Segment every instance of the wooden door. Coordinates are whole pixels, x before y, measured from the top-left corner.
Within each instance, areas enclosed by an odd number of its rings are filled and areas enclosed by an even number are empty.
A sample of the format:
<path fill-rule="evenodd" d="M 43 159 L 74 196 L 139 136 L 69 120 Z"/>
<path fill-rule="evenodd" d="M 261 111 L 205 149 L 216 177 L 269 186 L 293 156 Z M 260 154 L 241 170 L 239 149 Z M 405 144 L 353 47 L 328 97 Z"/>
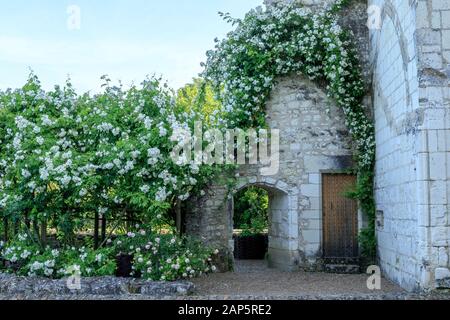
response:
<path fill-rule="evenodd" d="M 349 191 L 356 183 L 356 177 L 352 175 L 342 174 L 324 174 L 322 177 L 322 193 L 323 227 L 323 249 L 324 258 L 353 258 L 358 256 L 358 245 L 357 236 L 358 232 L 357 201 L 345 197 L 345 192 Z"/>

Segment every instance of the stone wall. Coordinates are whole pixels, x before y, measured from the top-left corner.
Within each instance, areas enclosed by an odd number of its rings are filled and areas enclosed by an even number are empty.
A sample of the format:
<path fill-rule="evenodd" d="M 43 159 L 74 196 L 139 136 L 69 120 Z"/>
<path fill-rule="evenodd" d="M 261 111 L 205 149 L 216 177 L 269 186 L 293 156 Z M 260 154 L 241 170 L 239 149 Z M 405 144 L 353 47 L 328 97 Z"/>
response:
<path fill-rule="evenodd" d="M 22 299 L 27 296 L 36 296 L 33 298 L 39 298 L 49 296 L 65 297 L 69 299 L 73 297 L 102 296 L 107 296 L 113 299 L 128 295 L 139 295 L 142 297 L 151 297 L 155 299 L 161 299 L 168 296 L 175 297 L 186 296 L 192 294 L 194 290 L 194 285 L 190 282 L 185 281 L 165 282 L 160 281 L 158 282 L 140 279 L 111 277 L 80 278 L 79 290 L 75 290 L 69 289 L 68 283 L 74 285 L 69 279 L 52 279 L 36 277 L 23 277 L 0 272 L 0 295 L 14 296 L 17 295 Z"/>
<path fill-rule="evenodd" d="M 450 1 L 446 0 L 418 1 L 416 22 L 417 26 L 417 34 L 416 38 L 419 70 L 419 107 L 424 110 L 424 122 L 421 128 L 422 147 L 419 154 L 422 166 L 429 169 L 418 177 L 419 183 L 419 190 L 428 190 L 421 197 L 419 233 L 422 237 L 420 244 L 424 256 L 428 257 L 428 267 L 424 276 L 424 286 L 450 288 L 449 254 L 450 236 L 450 221 L 449 217 L 450 205 L 450 87 Z"/>
<path fill-rule="evenodd" d="M 413 13 L 407 1 L 396 1 L 396 8 L 391 2 L 387 2 L 382 12 L 383 23 L 380 30 L 371 32 L 374 74 L 374 107 L 377 149 L 376 158 L 376 176 L 375 193 L 379 220 L 378 235 L 378 245 L 379 259 L 384 272 L 392 279 L 406 288 L 412 289 L 416 287 L 421 265 L 420 256 L 417 255 L 418 251 L 417 225 L 418 221 L 416 170 L 419 160 L 416 156 L 417 130 L 420 123 L 423 119 L 420 112 L 418 102 L 417 63 L 414 42 L 415 23 Z M 370 5 L 382 6 L 382 2 L 378 1 Z"/>
<path fill-rule="evenodd" d="M 409 290 L 423 290 L 436 288 L 450 276 L 448 269 L 449 242 L 448 212 L 449 208 L 450 144 L 449 82 L 448 77 L 450 73 L 448 55 L 444 49 L 450 45 L 450 39 L 445 38 L 449 31 L 444 16 L 450 12 L 450 2 L 446 0 L 413 1 L 403 0 L 396 1 L 372 0 L 369 4 L 380 8 L 382 21 L 381 28 L 371 30 L 371 56 L 373 68 L 374 107 L 376 130 L 377 152 L 375 193 L 378 212 L 378 244 L 379 260 L 385 275 Z"/>
<path fill-rule="evenodd" d="M 450 1 L 446 0 L 418 1 L 416 21 L 417 28 L 416 37 L 418 60 L 419 96 L 419 105 L 423 112 L 424 123 L 420 128 L 422 141 L 419 155 L 423 168 L 429 169 L 418 176 L 419 190 L 426 190 L 420 197 L 421 201 L 419 209 L 420 219 L 419 234 L 423 237 L 419 243 L 423 256 L 428 257 L 426 272 L 422 275 L 424 287 L 450 287 L 449 255 L 450 229 L 449 213 L 450 207 L 450 82 Z"/>
<path fill-rule="evenodd" d="M 321 255 L 322 223 L 321 208 L 321 173 L 325 171 L 341 171 L 352 167 L 352 156 L 351 141 L 344 123 L 344 115 L 328 99 L 324 91 L 303 76 L 292 76 L 279 80 L 267 104 L 267 122 L 270 128 L 280 129 L 280 164 L 278 173 L 272 176 L 261 176 L 258 165 L 246 165 L 239 168 L 237 190 L 252 185 L 256 185 L 267 189 L 270 195 L 269 208 L 270 213 L 269 264 L 280 269 L 291 270 L 301 267 L 315 267 Z M 232 256 L 232 202 L 226 199 L 226 189 L 222 183 L 215 183 L 204 197 L 190 201 L 190 211 L 188 209 L 186 229 L 187 233 L 202 237 L 206 243 L 218 245 Z"/>

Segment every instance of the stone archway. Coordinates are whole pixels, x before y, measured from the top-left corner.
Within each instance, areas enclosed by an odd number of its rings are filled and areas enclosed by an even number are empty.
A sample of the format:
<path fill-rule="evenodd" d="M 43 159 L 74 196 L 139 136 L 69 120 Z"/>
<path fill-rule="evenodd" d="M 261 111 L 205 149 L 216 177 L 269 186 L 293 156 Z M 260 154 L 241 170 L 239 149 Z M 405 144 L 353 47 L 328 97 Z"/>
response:
<path fill-rule="evenodd" d="M 322 215 L 322 173 L 343 172 L 353 167 L 353 155 L 351 138 L 346 127 L 343 112 L 332 104 L 323 90 L 310 80 L 302 76 L 296 75 L 280 79 L 273 91 L 266 107 L 267 123 L 270 128 L 280 130 L 279 171 L 271 176 L 261 175 L 260 165 L 241 165 L 238 169 L 236 190 L 253 185 L 264 187 L 272 193 L 272 216 L 273 221 L 269 257 L 271 266 L 285 270 L 294 270 L 300 268 L 311 270 L 321 269 L 323 224 Z M 221 253 L 217 266 L 224 271 L 229 270 L 233 263 L 233 251 L 234 245 L 232 236 L 233 213 L 232 194 L 226 185 L 226 177 L 220 176 L 207 188 L 206 195 L 192 198 L 186 203 L 185 218 L 185 230 L 187 234 L 200 237 L 206 244 L 220 249 Z M 363 226 L 360 218 L 359 227 Z"/>
<path fill-rule="evenodd" d="M 253 186 L 265 189 L 269 195 L 269 232 L 268 261 L 269 267 L 283 270 L 292 271 L 298 264 L 298 234 L 299 230 L 298 225 L 298 216 L 296 211 L 292 209 L 297 202 L 297 195 L 290 193 L 286 185 L 282 183 L 274 184 L 273 180 L 263 177 L 260 181 L 249 183 L 247 179 L 243 179 L 238 183 L 236 192 L 243 189 Z M 233 221 L 234 207 L 232 203 L 229 218 L 230 219 L 228 232 L 232 235 L 233 231 Z M 229 201 L 233 201 L 232 197 Z M 232 249 L 230 242 L 230 250 Z"/>

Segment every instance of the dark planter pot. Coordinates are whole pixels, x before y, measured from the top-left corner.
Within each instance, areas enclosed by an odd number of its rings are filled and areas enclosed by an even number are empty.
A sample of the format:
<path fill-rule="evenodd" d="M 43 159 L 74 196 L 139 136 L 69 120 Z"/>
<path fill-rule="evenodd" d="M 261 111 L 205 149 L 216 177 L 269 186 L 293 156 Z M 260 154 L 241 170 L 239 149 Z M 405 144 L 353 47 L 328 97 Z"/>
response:
<path fill-rule="evenodd" d="M 131 276 L 133 261 L 133 257 L 132 255 L 124 254 L 120 254 L 116 256 L 116 276 L 118 277 L 129 278 L 133 276 Z"/>
<path fill-rule="evenodd" d="M 246 236 L 234 235 L 234 255 L 235 259 L 244 260 L 263 260 L 268 250 L 268 235 L 260 235 Z"/>

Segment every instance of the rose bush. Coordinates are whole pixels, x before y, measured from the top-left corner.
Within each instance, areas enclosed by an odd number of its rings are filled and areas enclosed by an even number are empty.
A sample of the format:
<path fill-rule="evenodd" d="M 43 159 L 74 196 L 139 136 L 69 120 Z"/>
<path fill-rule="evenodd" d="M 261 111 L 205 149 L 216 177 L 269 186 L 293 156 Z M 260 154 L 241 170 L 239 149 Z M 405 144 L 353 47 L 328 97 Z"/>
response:
<path fill-rule="evenodd" d="M 203 265 L 207 252 L 192 256 L 193 250 L 185 248 L 183 239 L 176 247 L 165 246 L 154 255 L 156 237 L 165 238 L 158 229 L 171 229 L 170 212 L 177 202 L 201 191 L 221 167 L 195 164 L 192 160 L 176 163 L 169 154 L 180 140 L 182 130 L 192 131 L 195 121 L 206 119 L 208 124 L 234 128 L 265 127 L 265 104 L 278 77 L 301 72 L 326 87 L 329 95 L 343 111 L 348 129 L 353 137 L 358 176 L 358 189 L 351 194 L 360 201 L 363 211 L 369 215 L 370 225 L 362 234 L 363 252 L 373 254 L 374 234 L 373 170 L 375 146 L 373 126 L 361 103 L 365 93 L 356 52 L 348 33 L 338 25 L 336 12 L 348 1 L 338 0 L 329 10 L 314 12 L 295 4 L 252 11 L 242 20 L 232 19 L 228 14 L 223 17 L 237 27 L 209 53 L 203 75 L 207 82 L 200 81 L 182 91 L 183 99 L 175 100 L 175 95 L 159 79 L 149 78 L 140 85 L 125 89 L 121 86 L 112 86 L 108 78 L 104 77 L 104 90 L 96 95 L 78 95 L 69 82 L 48 92 L 43 90 L 36 76 L 32 73 L 25 87 L 15 90 L 0 91 L 0 216 L 5 220 L 4 231 L 14 230 L 16 234 L 27 234 L 26 245 L 6 244 L 3 257 L 14 269 L 20 265 L 25 268 L 23 273 L 58 276 L 59 266 L 75 265 L 85 275 L 111 273 L 111 260 L 96 260 L 97 252 L 90 243 L 82 251 L 76 240 L 79 233 L 98 229 L 98 220 L 119 222 L 108 231 L 126 230 L 121 220 L 132 218 L 149 226 L 141 252 L 131 252 L 135 258 L 135 271 L 149 278 L 172 279 L 206 271 L 210 267 Z M 57 235 L 58 243 L 64 248 L 64 254 L 52 258 L 52 248 L 47 249 L 47 230 Z M 209 83 L 214 87 L 219 103 L 211 98 Z M 127 243 L 137 237 L 118 240 Z M 190 103 L 201 104 L 190 107 Z M 73 244 L 76 249 L 68 250 Z M 115 243 L 118 249 L 122 244 Z"/>
<path fill-rule="evenodd" d="M 168 219 L 167 212 L 178 199 L 185 200 L 194 192 L 201 189 L 214 171 L 214 167 L 197 165 L 193 161 L 181 165 L 172 161 L 170 153 L 177 141 L 172 135 L 181 129 L 189 129 L 200 115 L 193 111 L 189 113 L 176 106 L 172 93 L 156 78 L 146 79 L 140 88 L 134 86 L 127 90 L 109 85 L 109 80 L 105 78 L 105 91 L 93 97 L 87 94 L 78 97 L 69 81 L 64 88 L 57 87 L 51 92 L 42 91 L 37 77 L 32 74 L 28 82 L 22 89 L 0 92 L 0 213 L 10 221 L 24 221 L 35 222 L 32 231 L 35 236 L 39 233 L 38 224 L 46 224 L 57 231 L 60 237 L 67 242 L 72 242 L 75 230 L 83 227 L 85 222 L 95 216 L 102 216 L 108 219 L 121 219 L 129 212 L 135 214 L 134 218 L 146 223 L 160 224 Z"/>
<path fill-rule="evenodd" d="M 216 267 L 211 264 L 212 256 L 219 252 L 206 247 L 198 241 L 192 238 L 181 237 L 171 234 L 149 234 L 141 230 L 135 233 L 131 232 L 126 237 L 122 237 L 116 240 L 113 245 L 122 254 L 124 253 L 133 256 L 133 275 L 139 275 L 147 279 L 171 281 L 178 279 L 192 278 L 204 274 L 215 271 Z"/>
<path fill-rule="evenodd" d="M 133 271 L 129 276 L 134 276 L 157 281 L 172 281 L 191 278 L 215 271 L 216 267 L 211 263 L 213 255 L 219 252 L 206 247 L 194 239 L 182 237 L 172 234 L 163 234 L 157 235 L 139 228 L 136 232 L 130 232 L 126 235 L 119 236 L 113 241 L 109 241 L 104 248 L 94 250 L 88 246 L 75 247 L 67 246 L 56 248 L 47 247 L 42 249 L 27 234 L 20 234 L 14 239 L 7 243 L 0 244 L 0 259 L 5 262 L 0 267 L 7 272 L 13 272 L 19 275 L 28 276 L 38 276 L 57 279 L 77 274 L 83 277 L 104 276 L 114 276 L 117 270 L 116 256 L 126 253 L 132 257 Z"/>
<path fill-rule="evenodd" d="M 105 248 L 94 250 L 84 246 L 77 248 L 73 247 L 55 248 L 47 247 L 42 249 L 26 234 L 20 234 L 4 246 L 0 251 L 0 256 L 5 262 L 5 266 L 6 271 L 13 271 L 19 275 L 28 276 L 39 276 L 51 278 L 59 278 L 68 276 L 78 271 L 81 276 L 101 276 L 114 274 L 116 268 L 116 264 L 113 258 L 113 248 Z"/>

